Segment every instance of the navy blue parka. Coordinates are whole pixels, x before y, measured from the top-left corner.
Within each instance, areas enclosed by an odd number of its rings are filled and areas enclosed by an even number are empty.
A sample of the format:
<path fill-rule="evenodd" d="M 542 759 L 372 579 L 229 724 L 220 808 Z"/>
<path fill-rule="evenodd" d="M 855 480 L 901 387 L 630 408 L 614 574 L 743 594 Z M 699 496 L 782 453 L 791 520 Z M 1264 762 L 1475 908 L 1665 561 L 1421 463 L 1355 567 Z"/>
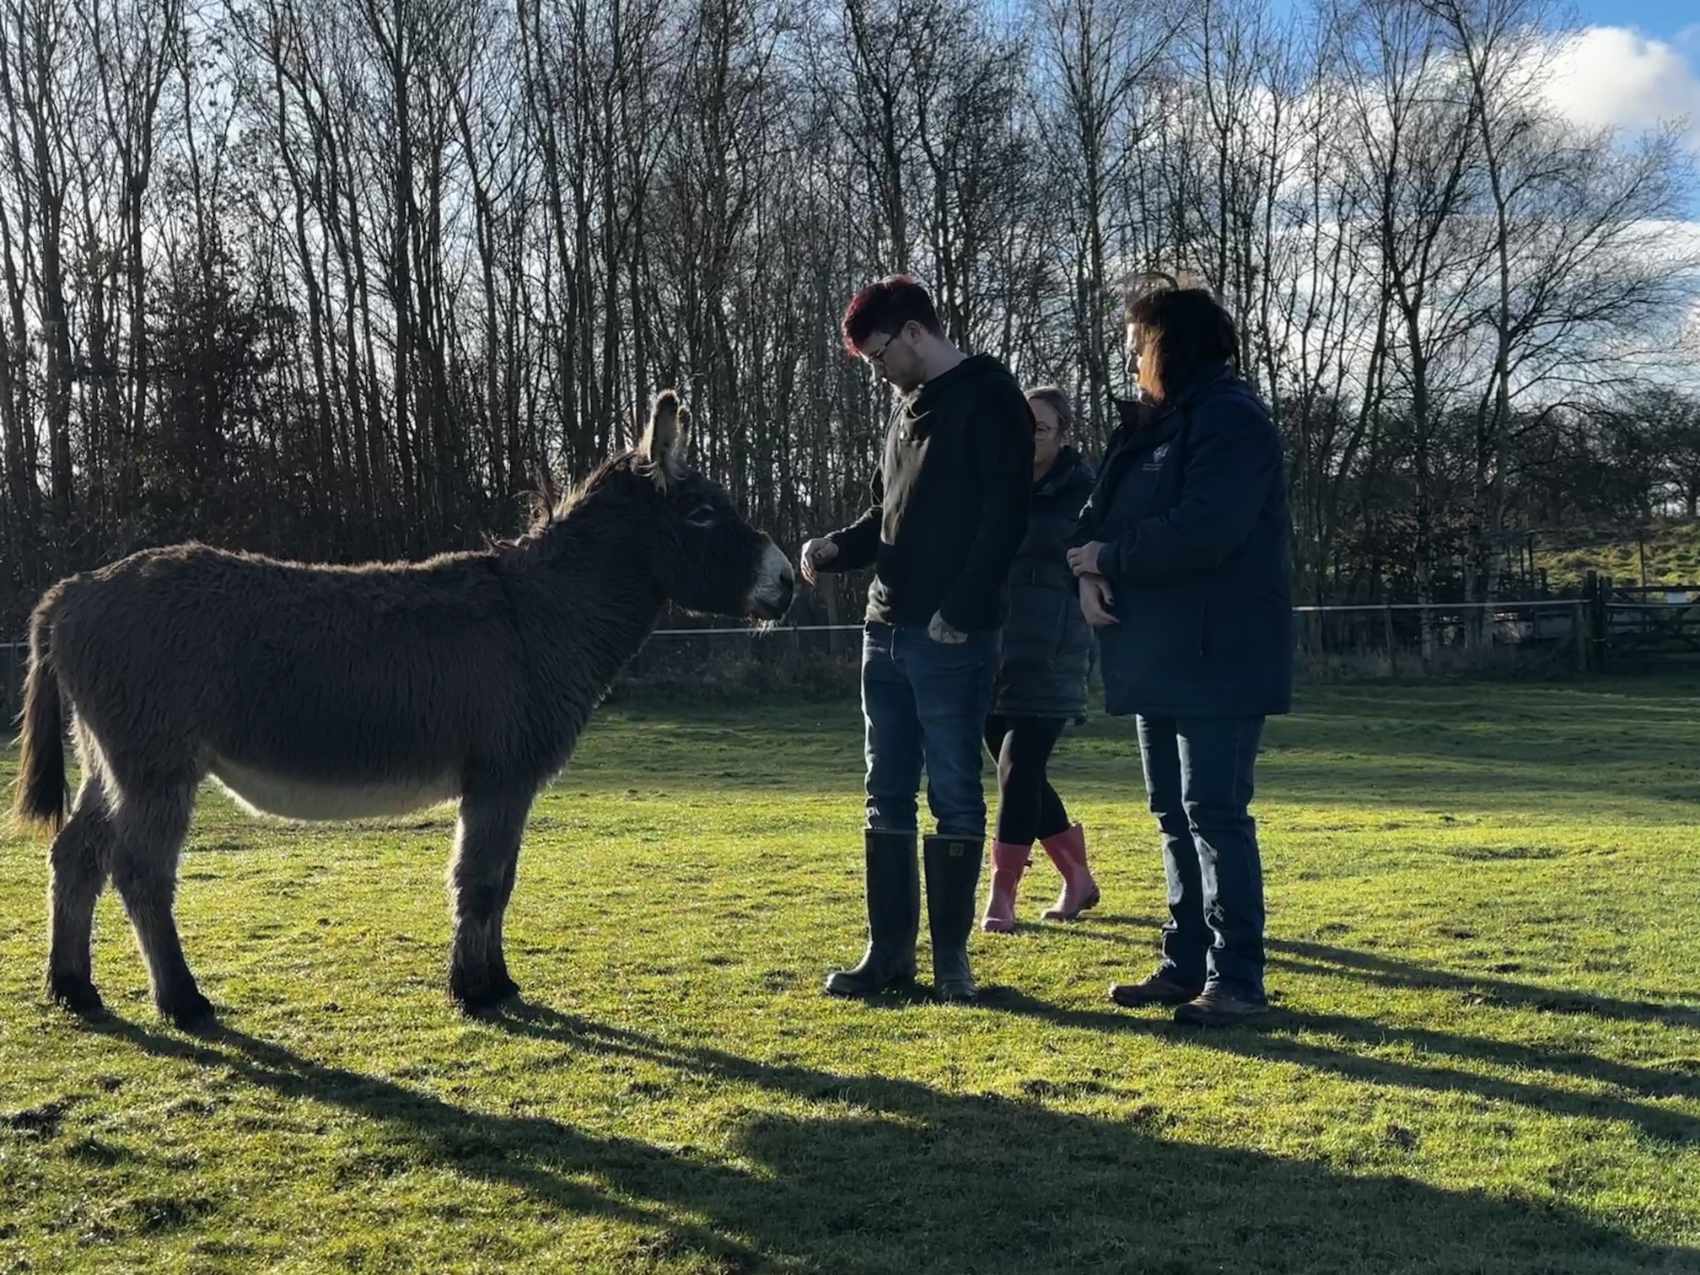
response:
<path fill-rule="evenodd" d="M 1099 568 L 1111 583 L 1118 624 L 1097 629 L 1108 713 L 1163 718 L 1254 717 L 1290 711 L 1293 655 L 1290 525 L 1281 441 L 1266 408 L 1247 384 L 1221 363 L 1155 409 L 1143 403 L 1119 403 L 1123 423 L 1112 436 L 1093 491 L 1070 537 L 1070 545 L 1104 541 Z"/>

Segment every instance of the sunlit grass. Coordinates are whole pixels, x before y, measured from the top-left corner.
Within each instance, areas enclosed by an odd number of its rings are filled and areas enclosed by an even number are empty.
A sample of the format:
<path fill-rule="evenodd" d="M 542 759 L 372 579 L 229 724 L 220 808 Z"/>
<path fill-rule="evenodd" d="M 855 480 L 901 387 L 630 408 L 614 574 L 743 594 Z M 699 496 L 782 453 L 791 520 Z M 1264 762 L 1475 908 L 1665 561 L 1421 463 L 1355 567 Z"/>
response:
<path fill-rule="evenodd" d="M 1548 571 L 1549 583 L 1556 588 L 1578 585 L 1589 570 L 1612 578 L 1620 585 L 1640 584 L 1644 549 L 1647 580 L 1650 584 L 1689 585 L 1700 583 L 1700 521 L 1689 519 L 1669 519 L 1654 524 L 1642 542 L 1631 536 L 1580 531 L 1567 536 L 1556 532 L 1551 539 L 1568 541 L 1565 549 L 1536 549 L 1536 564 Z"/>
<path fill-rule="evenodd" d="M 1101 719 L 1065 740 L 1054 771 L 1091 835 L 1105 905 L 1074 927 L 1033 922 L 1055 885 L 1042 861 L 1029 878 L 1020 933 L 972 945 L 989 1003 L 969 1010 L 898 997 L 874 1007 L 823 999 L 818 979 L 860 949 L 860 728 L 854 703 L 692 710 L 677 703 L 618 702 L 600 714 L 572 769 L 536 807 L 507 931 L 524 1003 L 489 1021 L 459 1019 L 445 1003 L 447 809 L 380 826 L 293 826 L 249 821 L 208 791 L 183 865 L 179 912 L 190 958 L 224 1025 L 199 1039 L 158 1022 L 117 901 L 101 901 L 95 971 L 113 1019 L 86 1026 L 42 1001 L 45 869 L 40 845 L 0 840 L 0 1270 L 945 1271 L 1604 1271 L 1700 1269 L 1700 681 L 1670 678 L 1553 685 L 1353 688 L 1306 692 L 1300 713 L 1272 724 L 1259 775 L 1277 1017 L 1264 1028 L 1202 1035 L 1106 1004 L 1107 982 L 1148 968 L 1164 892 L 1128 723 Z"/>

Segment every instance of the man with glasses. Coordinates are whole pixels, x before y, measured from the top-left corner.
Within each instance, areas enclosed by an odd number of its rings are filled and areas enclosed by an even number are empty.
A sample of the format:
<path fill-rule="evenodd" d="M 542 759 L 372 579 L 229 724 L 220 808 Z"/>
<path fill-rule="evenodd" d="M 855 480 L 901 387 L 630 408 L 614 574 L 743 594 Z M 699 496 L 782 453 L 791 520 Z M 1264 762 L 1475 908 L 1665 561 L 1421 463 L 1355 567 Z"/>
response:
<path fill-rule="evenodd" d="M 916 793 L 924 764 L 937 835 L 925 837 L 924 858 L 936 996 L 943 1001 L 971 1000 L 977 995 L 967 956 L 985 835 L 986 809 L 981 783 L 982 730 L 991 699 L 1011 561 L 1025 533 L 1033 462 L 1033 421 L 1025 397 L 1009 371 L 991 355 L 967 356 L 946 337 L 927 291 L 911 277 L 898 274 L 868 285 L 849 302 L 841 325 L 845 346 L 900 392 L 900 400 L 887 433 L 875 502 L 854 524 L 803 545 L 800 571 L 811 585 L 819 572 L 876 567 L 868 595 L 862 670 L 866 773 L 865 881 L 870 940 L 861 962 L 826 979 L 828 994 L 864 997 L 910 981 L 915 975 L 920 898 Z"/>

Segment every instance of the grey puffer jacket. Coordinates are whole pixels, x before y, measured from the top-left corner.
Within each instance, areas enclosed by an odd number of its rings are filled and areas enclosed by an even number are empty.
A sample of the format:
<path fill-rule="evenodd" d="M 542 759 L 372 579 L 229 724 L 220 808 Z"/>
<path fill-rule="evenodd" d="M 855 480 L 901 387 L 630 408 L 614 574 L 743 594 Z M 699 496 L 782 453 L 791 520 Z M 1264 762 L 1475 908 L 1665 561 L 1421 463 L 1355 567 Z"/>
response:
<path fill-rule="evenodd" d="M 995 684 L 993 712 L 1006 715 L 1073 718 L 1084 714 L 1092 637 L 1079 606 L 1076 581 L 1066 562 L 1067 539 L 1094 485 L 1094 471 L 1072 447 L 1064 447 L 1046 475 L 1034 485 L 1025 536 L 1016 554 L 1009 577 L 1010 611 L 1003 631 L 1001 664 Z"/>

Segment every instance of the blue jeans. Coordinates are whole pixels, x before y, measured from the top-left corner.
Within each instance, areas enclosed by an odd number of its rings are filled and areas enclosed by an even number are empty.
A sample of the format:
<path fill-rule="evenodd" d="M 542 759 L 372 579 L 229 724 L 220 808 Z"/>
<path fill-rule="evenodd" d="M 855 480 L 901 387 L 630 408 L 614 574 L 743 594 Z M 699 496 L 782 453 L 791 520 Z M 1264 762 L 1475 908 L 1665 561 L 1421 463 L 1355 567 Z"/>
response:
<path fill-rule="evenodd" d="M 870 622 L 865 628 L 862 668 L 862 700 L 865 724 L 866 827 L 878 830 L 917 832 L 917 790 L 924 763 L 927 774 L 927 799 L 941 836 L 984 837 L 987 810 L 981 785 L 982 729 L 991 704 L 993 683 L 999 656 L 999 633 L 995 630 L 972 633 L 964 644 L 943 644 L 929 638 L 924 627 Z"/>
<path fill-rule="evenodd" d="M 1260 999 L 1264 990 L 1264 896 L 1255 822 L 1247 811 L 1253 795 L 1253 772 L 1264 718 L 1166 719 L 1138 716 L 1137 727 L 1149 804 L 1161 828 L 1170 915 L 1162 936 L 1163 967 L 1176 978 L 1190 984 L 1217 982 L 1238 993 Z"/>

